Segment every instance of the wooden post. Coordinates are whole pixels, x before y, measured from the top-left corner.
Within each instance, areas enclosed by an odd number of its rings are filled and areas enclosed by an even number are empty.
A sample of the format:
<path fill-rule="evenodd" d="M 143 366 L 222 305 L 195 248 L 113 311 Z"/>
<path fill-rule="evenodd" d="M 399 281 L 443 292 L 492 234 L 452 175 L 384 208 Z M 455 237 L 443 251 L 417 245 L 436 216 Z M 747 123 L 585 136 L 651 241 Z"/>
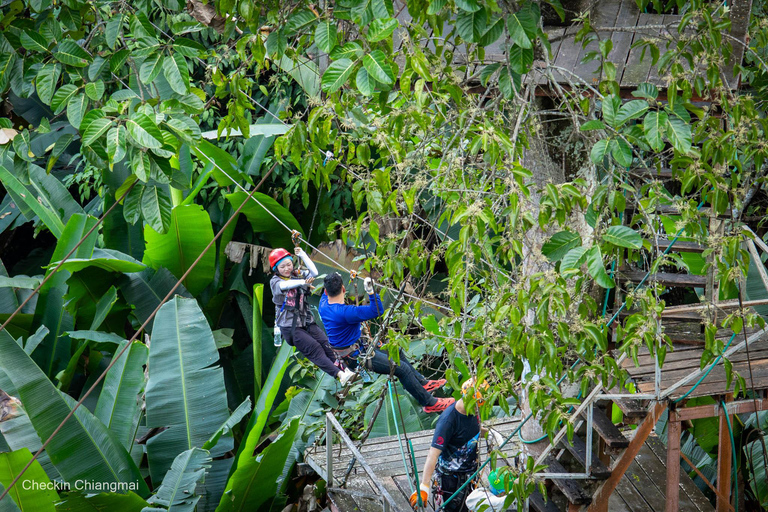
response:
<path fill-rule="evenodd" d="M 680 446 L 681 422 L 676 419 L 674 411 L 669 410 L 668 433 L 668 440 L 666 468 L 667 472 L 666 487 L 666 505 L 665 512 L 678 512 L 679 508 L 679 492 L 680 470 Z"/>
<path fill-rule="evenodd" d="M 719 496 L 727 497 L 730 501 L 732 470 L 732 446 L 725 415 L 727 411 L 722 411 L 719 416 L 719 433 L 717 487 Z M 729 502 L 720 497 L 717 497 L 716 512 L 727 512 L 729 509 Z M 731 402 L 733 399 L 733 394 L 727 394 L 725 402 Z"/>

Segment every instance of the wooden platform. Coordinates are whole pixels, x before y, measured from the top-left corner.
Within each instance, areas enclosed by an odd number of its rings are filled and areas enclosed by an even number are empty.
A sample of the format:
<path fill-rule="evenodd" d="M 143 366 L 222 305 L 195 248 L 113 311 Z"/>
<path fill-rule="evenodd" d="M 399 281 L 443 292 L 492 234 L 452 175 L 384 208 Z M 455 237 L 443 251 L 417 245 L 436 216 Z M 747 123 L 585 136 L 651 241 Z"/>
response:
<path fill-rule="evenodd" d="M 632 47 L 644 40 L 655 39 L 661 55 L 667 52 L 667 42 L 674 45 L 673 38 L 677 37 L 677 28 L 682 16 L 640 13 L 635 0 L 599 0 L 589 7 L 592 27 L 620 28 L 616 30 L 598 31 L 598 38 L 583 47 L 582 42 L 575 42 L 575 36 L 581 25 L 566 27 L 544 27 L 551 42 L 552 51 L 551 64 L 562 70 L 553 69 L 554 78 L 562 84 L 585 82 L 595 86 L 600 79 L 596 72 L 600 63 L 597 59 L 586 63 L 581 62 L 589 52 L 599 51 L 599 40 L 611 40 L 613 47 L 607 58 L 616 66 L 616 80 L 622 88 L 635 88 L 639 83 L 648 82 L 665 88 L 667 82 L 652 62 L 650 51 L 642 46 Z M 740 15 L 732 19 L 732 35 L 738 39 L 745 33 Z M 735 89 L 738 85 L 738 75 L 733 76 L 733 65 L 725 73 L 730 88 Z M 743 55 L 743 46 L 734 42 L 734 62 L 740 62 Z M 543 76 L 539 82 L 542 86 L 548 80 Z"/>
<path fill-rule="evenodd" d="M 403 512 L 407 512 L 411 510 L 408 500 L 412 492 L 402 459 L 397 436 L 368 439 L 360 449 L 363 456 L 374 472 L 397 502 L 398 509 Z M 418 472 L 421 473 L 432 439 L 433 429 L 409 434 L 409 438 L 413 444 Z M 349 477 L 347 488 L 371 495 L 378 494 L 364 471 L 358 464 Z M 307 449 L 305 453 L 305 461 L 319 474 L 324 477 L 326 464 L 325 445 L 317 445 Z M 335 480 L 342 479 L 351 459 L 350 451 L 338 445 L 334 448 L 333 471 Z M 520 420 L 516 418 L 499 420 L 491 425 L 506 438 L 519 424 Z M 510 442 L 504 449 L 505 454 L 514 455 L 519 449 Z M 480 459 L 485 460 L 487 455 L 486 442 L 480 441 Z M 360 503 L 362 499 L 355 499 L 361 509 L 370 507 Z M 381 505 L 372 505 L 377 510 L 381 510 Z M 352 512 L 351 508 L 341 512 Z M 344 503 L 352 503 L 349 499 Z"/>
<path fill-rule="evenodd" d="M 686 345 L 674 345 L 674 350 L 667 353 L 661 372 L 662 379 L 661 386 L 662 390 L 670 387 L 684 377 L 699 370 L 703 347 Z M 638 393 L 654 393 L 655 363 L 647 348 L 643 347 L 639 351 L 637 367 L 630 357 L 622 365 L 629 373 L 637 386 Z M 768 389 L 768 335 L 750 345 L 749 351 L 752 373 L 756 389 Z M 724 366 L 720 362 L 697 388 L 688 397 L 694 397 L 726 394 L 733 391 L 735 382 L 727 383 Z M 749 367 L 746 350 L 741 349 L 729 358 L 733 365 L 733 371 L 744 377 L 749 385 Z M 695 385 L 696 379 L 677 389 L 672 398 L 680 397 Z M 733 333 L 722 329 L 716 337 L 726 344 Z M 734 346 L 743 341 L 744 337 L 743 333 L 738 335 L 732 344 Z M 755 332 L 759 329 L 747 329 L 747 336 Z"/>
<path fill-rule="evenodd" d="M 657 437 L 651 435 L 642 447 L 616 489 L 609 497 L 609 512 L 664 512 L 666 496 L 666 448 Z M 679 512 L 705 512 L 714 511 L 714 507 L 687 474 L 682 471 L 680 479 Z"/>

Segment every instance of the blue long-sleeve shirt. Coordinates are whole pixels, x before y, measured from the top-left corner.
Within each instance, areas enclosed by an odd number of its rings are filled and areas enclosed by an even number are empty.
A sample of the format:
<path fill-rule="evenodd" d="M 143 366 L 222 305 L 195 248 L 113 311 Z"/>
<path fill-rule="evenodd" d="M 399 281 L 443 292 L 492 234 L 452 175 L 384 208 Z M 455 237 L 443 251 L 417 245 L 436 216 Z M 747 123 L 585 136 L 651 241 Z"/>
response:
<path fill-rule="evenodd" d="M 369 295 L 370 304 L 362 306 L 356 306 L 341 304 L 329 303 L 327 295 L 323 294 L 320 300 L 319 313 L 324 325 L 330 344 L 336 348 L 345 348 L 356 342 L 361 337 L 361 322 L 383 315 L 384 310 L 382 302 L 378 294 Z"/>

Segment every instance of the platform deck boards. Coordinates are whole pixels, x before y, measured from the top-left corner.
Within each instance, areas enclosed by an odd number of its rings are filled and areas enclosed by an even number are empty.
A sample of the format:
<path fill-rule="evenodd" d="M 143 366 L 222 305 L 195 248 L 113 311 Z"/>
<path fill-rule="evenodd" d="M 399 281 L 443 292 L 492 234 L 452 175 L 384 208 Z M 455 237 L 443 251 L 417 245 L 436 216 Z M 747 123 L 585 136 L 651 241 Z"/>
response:
<path fill-rule="evenodd" d="M 750 378 L 750 365 L 755 389 L 768 389 L 768 334 L 762 339 L 756 341 L 749 346 L 749 359 L 745 349 L 741 349 L 729 358 L 733 366 L 733 371 L 746 379 L 748 387 L 753 387 Z M 675 344 L 673 350 L 667 353 L 661 372 L 661 390 L 667 389 L 686 376 L 699 370 L 703 347 Z M 622 364 L 636 384 L 639 393 L 654 393 L 655 363 L 647 348 L 643 347 L 638 352 L 638 366 L 630 357 Z M 735 379 L 728 385 L 724 365 L 720 362 L 688 397 L 695 397 L 725 394 L 734 391 Z M 679 388 L 672 394 L 672 398 L 680 397 L 693 387 L 698 378 Z M 724 330 L 716 335 L 723 343 L 727 343 L 732 334 Z M 739 334 L 731 344 L 735 345 L 743 341 L 743 334 Z M 758 329 L 746 329 L 748 337 Z"/>
<path fill-rule="evenodd" d="M 663 55 L 667 50 L 667 40 L 677 34 L 677 26 L 682 16 L 640 13 L 635 0 L 598 0 L 591 9 L 591 22 L 594 27 L 623 27 L 636 29 L 625 31 L 597 31 L 597 39 L 587 42 L 586 46 L 581 42 L 575 42 L 574 38 L 577 28 L 569 26 L 563 38 L 563 27 L 544 26 L 549 38 L 553 40 L 551 62 L 555 66 L 566 71 L 554 69 L 553 75 L 558 82 L 565 85 L 578 82 L 594 85 L 601 79 L 598 73 L 599 60 L 583 61 L 589 52 L 599 51 L 599 40 L 610 39 L 613 47 L 607 58 L 616 66 L 616 80 L 622 88 L 635 88 L 639 83 L 648 82 L 664 88 L 666 84 L 665 77 L 659 73 L 657 66 L 653 64 L 650 52 L 641 42 L 652 39 L 658 41 L 659 54 Z M 730 88 L 736 88 L 738 84 L 738 74 L 735 78 L 731 73 L 726 73 Z M 540 84 L 547 81 L 542 77 Z M 654 28 L 644 29 L 646 25 Z M 734 32 L 740 35 L 740 30 Z"/>
<path fill-rule="evenodd" d="M 411 511 L 408 500 L 412 491 L 403 464 L 402 457 L 397 441 L 397 435 L 368 439 L 359 450 L 373 471 L 397 502 L 397 508 L 403 512 Z M 421 473 L 432 439 L 433 429 L 409 434 L 409 438 L 413 444 L 417 467 Z M 358 463 L 349 477 L 347 488 L 376 495 L 375 487 Z M 305 453 L 305 460 L 323 477 L 326 465 L 325 444 L 308 448 Z M 342 478 L 351 459 L 350 451 L 337 445 L 334 449 L 334 471 L 335 485 L 339 485 L 338 479 Z M 519 424 L 519 418 L 506 418 L 498 420 L 491 426 L 506 438 Z M 480 442 L 480 460 L 485 460 L 487 455 L 486 442 Z M 511 442 L 504 449 L 505 453 L 512 455 L 519 451 Z M 433 512 L 430 507 L 427 512 Z"/>
<path fill-rule="evenodd" d="M 609 498 L 609 510 L 619 512 L 664 512 L 666 496 L 666 448 L 663 444 L 655 435 L 651 435 L 641 449 L 615 491 Z M 680 479 L 679 512 L 708 512 L 715 510 L 706 497 L 685 472 L 681 472 Z"/>

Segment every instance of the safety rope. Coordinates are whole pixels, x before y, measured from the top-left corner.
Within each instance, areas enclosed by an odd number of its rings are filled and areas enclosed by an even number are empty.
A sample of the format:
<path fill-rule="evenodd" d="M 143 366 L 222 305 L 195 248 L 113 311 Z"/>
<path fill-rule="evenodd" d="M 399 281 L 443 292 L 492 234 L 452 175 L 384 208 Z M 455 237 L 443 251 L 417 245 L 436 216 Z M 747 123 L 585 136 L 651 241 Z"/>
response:
<path fill-rule="evenodd" d="M 221 236 L 229 225 L 238 215 L 244 206 L 245 201 L 239 206 L 191 265 L 157 306 L 120 351 L 115 353 L 111 361 L 82 397 L 75 404 L 67 415 L 56 428 L 24 467 L 4 490 L 0 496 L 0 502 L 3 499 L 45 449 L 52 440 L 75 413 L 78 409 L 105 377 L 107 373 L 130 347 L 156 315 L 159 310 L 171 297 L 177 289 Z M 255 193 L 272 173 L 277 164 L 275 163 L 250 193 L 251 197 Z"/>

